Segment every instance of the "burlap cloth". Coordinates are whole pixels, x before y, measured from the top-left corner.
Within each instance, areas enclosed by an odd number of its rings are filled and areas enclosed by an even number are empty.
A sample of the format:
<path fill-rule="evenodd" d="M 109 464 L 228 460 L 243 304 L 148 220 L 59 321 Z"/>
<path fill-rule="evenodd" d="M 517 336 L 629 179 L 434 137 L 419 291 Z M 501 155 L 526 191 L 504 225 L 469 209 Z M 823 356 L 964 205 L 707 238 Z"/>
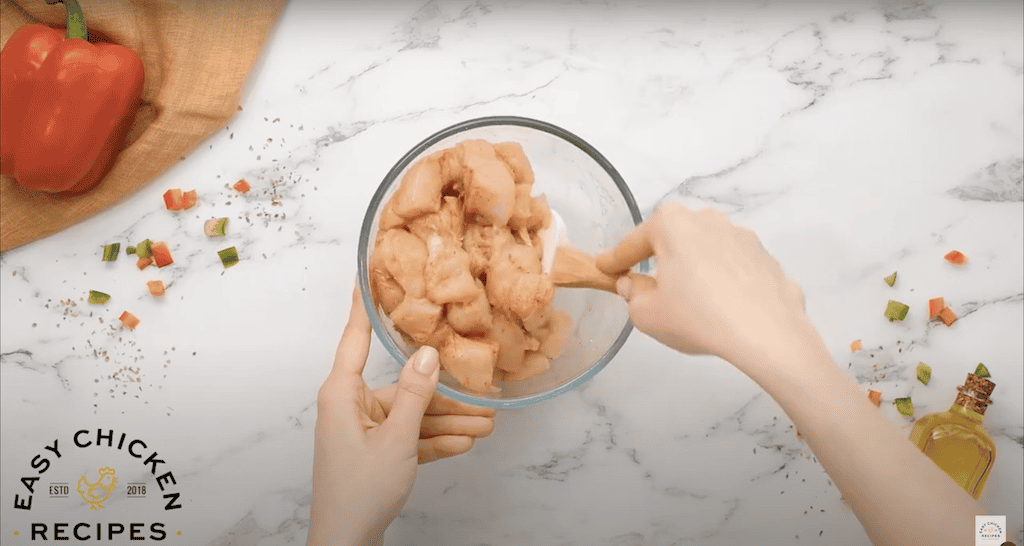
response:
<path fill-rule="evenodd" d="M 125 147 L 109 175 L 94 189 L 79 196 L 61 198 L 25 191 L 7 177 L 0 178 L 0 253 L 58 232 L 103 210 L 145 185 L 228 121 L 238 109 L 239 92 L 268 35 L 284 7 L 286 0 L 80 0 L 90 31 L 97 31 L 138 53 L 145 67 L 145 83 L 141 106 Z M 63 4 L 49 5 L 43 0 L 0 0 L 0 44 L 5 44 L 16 29 L 29 22 L 64 25 L 65 15 Z"/>

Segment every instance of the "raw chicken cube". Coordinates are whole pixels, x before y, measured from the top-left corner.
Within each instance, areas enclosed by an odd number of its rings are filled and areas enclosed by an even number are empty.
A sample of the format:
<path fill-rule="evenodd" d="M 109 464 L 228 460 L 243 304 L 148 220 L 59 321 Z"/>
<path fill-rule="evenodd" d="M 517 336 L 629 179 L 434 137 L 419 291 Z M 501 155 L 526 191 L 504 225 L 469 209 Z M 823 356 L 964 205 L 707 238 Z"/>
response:
<path fill-rule="evenodd" d="M 469 257 L 463 248 L 449 239 L 433 235 L 428 242 L 429 252 L 424 274 L 427 297 L 435 303 L 440 304 L 472 301 L 478 294 L 476 280 L 470 272 Z"/>
<path fill-rule="evenodd" d="M 498 226 L 505 226 L 511 217 L 515 201 L 515 186 L 510 168 L 499 160 L 492 160 L 488 161 L 467 157 L 466 170 L 464 177 L 465 185 L 465 202 L 467 213 L 476 214 L 483 218 L 486 223 Z"/>
<path fill-rule="evenodd" d="M 380 233 L 396 228 L 401 227 L 405 225 L 406 220 L 394 212 L 394 195 L 382 211 L 379 219 L 378 228 Z"/>
<path fill-rule="evenodd" d="M 439 350 L 442 345 L 447 341 L 449 337 L 457 334 L 446 320 L 442 320 L 435 331 L 430 335 L 424 344 Z"/>
<path fill-rule="evenodd" d="M 393 311 L 390 316 L 396 327 L 407 335 L 418 344 L 424 344 L 437 328 L 442 316 L 443 308 L 426 299 L 411 297 L 407 297 Z"/>
<path fill-rule="evenodd" d="M 373 258 L 374 266 L 382 268 L 389 273 L 408 295 L 415 297 L 424 297 L 425 293 L 424 278 L 425 267 L 428 255 L 426 245 L 419 239 L 404 229 L 395 229 L 382 233 Z"/>
<path fill-rule="evenodd" d="M 490 338 L 495 340 L 499 343 L 498 359 L 496 363 L 497 368 L 507 371 L 521 370 L 526 351 L 539 349 L 539 342 L 526 334 L 518 324 L 501 313 L 495 313 L 493 317 L 493 324 L 489 334 Z"/>
<path fill-rule="evenodd" d="M 479 279 L 475 279 L 475 283 L 478 289 L 478 295 L 472 300 L 466 303 L 451 303 L 447 305 L 446 317 L 451 326 L 458 332 L 464 334 L 485 334 L 492 328 L 492 318 L 491 307 L 483 284 Z"/>
<path fill-rule="evenodd" d="M 462 183 L 464 166 L 463 167 L 464 150 L 457 146 L 433 154 L 437 159 L 441 169 L 441 177 L 445 186 L 443 191 L 448 191 L 460 193 L 464 187 Z"/>
<path fill-rule="evenodd" d="M 390 315 L 394 310 L 404 299 L 405 293 L 402 288 L 388 272 L 380 268 L 371 268 L 370 274 L 372 291 L 374 301 L 380 305 L 385 314 Z"/>
<path fill-rule="evenodd" d="M 535 273 L 522 273 L 510 266 L 496 267 L 492 266 L 488 271 L 488 278 L 486 286 L 489 298 L 493 306 L 520 319 L 531 316 L 541 310 L 549 304 L 553 298 L 554 287 L 549 276 Z"/>
<path fill-rule="evenodd" d="M 485 271 L 491 258 L 494 235 L 494 228 L 491 226 L 484 226 L 477 224 L 469 224 L 466 229 L 463 241 L 463 247 L 469 256 L 470 270 L 471 274 L 475 277 L 481 276 Z"/>
<path fill-rule="evenodd" d="M 521 367 L 515 370 L 510 371 L 506 370 L 503 379 L 505 381 L 519 381 L 531 378 L 550 370 L 550 359 L 540 352 L 528 351 L 523 359 Z"/>
<path fill-rule="evenodd" d="M 505 142 L 494 145 L 494 149 L 496 153 L 511 169 L 514 175 L 515 184 L 520 185 L 531 186 L 534 182 L 534 173 L 531 165 L 521 145 L 515 142 Z"/>
<path fill-rule="evenodd" d="M 469 339 L 457 334 L 448 337 L 439 349 L 440 361 L 442 368 L 456 378 L 465 388 L 484 393 L 498 391 L 492 386 L 494 367 L 497 360 L 498 346 L 497 341 L 486 339 Z"/>
<path fill-rule="evenodd" d="M 567 313 L 547 307 L 534 315 L 524 319 L 524 329 L 541 342 L 538 351 L 553 359 L 561 356 L 569 340 L 573 324 L 571 319 Z"/>
<path fill-rule="evenodd" d="M 476 224 L 469 224 L 466 229 L 463 246 L 469 255 L 471 274 L 478 277 L 486 272 L 495 248 L 504 248 L 515 243 L 514 237 L 507 227 L 499 227 Z"/>
<path fill-rule="evenodd" d="M 529 228 L 533 221 L 533 207 L 534 199 L 530 194 L 532 187 L 524 184 L 515 184 L 515 197 L 513 210 L 508 224 L 513 229 Z"/>
<path fill-rule="evenodd" d="M 512 244 L 507 244 L 502 247 L 495 249 L 492 254 L 489 266 L 490 269 L 510 267 L 520 273 L 539 274 L 543 272 L 542 267 L 541 260 L 536 251 L 532 247 L 513 242 Z"/>
<path fill-rule="evenodd" d="M 548 206 L 546 195 L 541 195 L 536 197 L 532 197 L 531 206 L 531 215 L 525 226 L 532 230 L 537 230 L 547 228 L 551 221 L 551 214 L 549 204 Z"/>
<path fill-rule="evenodd" d="M 453 150 L 453 155 L 459 163 L 464 166 L 470 162 L 475 160 L 494 161 L 501 161 L 495 150 L 493 145 L 485 140 L 481 139 L 471 139 L 460 142 Z"/>
<path fill-rule="evenodd" d="M 433 234 L 461 243 L 463 237 L 464 227 L 462 207 L 457 197 L 444 197 L 443 202 L 439 211 L 421 216 L 411 221 L 408 226 L 408 230 L 426 243 Z"/>
<path fill-rule="evenodd" d="M 392 201 L 395 213 L 400 217 L 408 219 L 424 214 L 439 211 L 441 203 L 441 194 L 444 184 L 442 180 L 440 165 L 435 157 L 431 156 L 423 159 L 412 166 L 403 177 L 400 187 L 395 193 Z"/>

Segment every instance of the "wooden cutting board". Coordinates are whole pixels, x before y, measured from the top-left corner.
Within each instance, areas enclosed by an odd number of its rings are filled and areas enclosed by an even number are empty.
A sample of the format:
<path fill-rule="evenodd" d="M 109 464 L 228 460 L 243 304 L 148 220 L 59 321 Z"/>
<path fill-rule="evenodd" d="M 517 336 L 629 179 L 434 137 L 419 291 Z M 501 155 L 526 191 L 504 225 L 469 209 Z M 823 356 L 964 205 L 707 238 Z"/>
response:
<path fill-rule="evenodd" d="M 222 126 L 238 111 L 239 92 L 267 37 L 283 9 L 287 0 L 81 0 L 89 31 L 97 31 L 138 53 L 145 67 L 145 84 L 140 108 L 127 142 L 111 172 L 96 188 L 80 196 L 60 197 L 24 191 L 8 177 L 0 177 L 0 253 L 65 229 L 108 208 L 149 182 Z M 39 23 L 64 26 L 65 16 L 63 4 L 49 5 L 42 0 L 0 0 L 0 44 L 5 44 L 15 30 L 26 23 Z"/>

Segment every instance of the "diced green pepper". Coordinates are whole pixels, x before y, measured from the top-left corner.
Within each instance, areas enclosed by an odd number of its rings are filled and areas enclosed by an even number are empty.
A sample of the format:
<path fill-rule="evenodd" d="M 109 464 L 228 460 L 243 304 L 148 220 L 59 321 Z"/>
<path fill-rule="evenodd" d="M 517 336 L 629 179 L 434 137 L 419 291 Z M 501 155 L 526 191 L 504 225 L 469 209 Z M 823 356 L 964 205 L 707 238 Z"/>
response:
<path fill-rule="evenodd" d="M 239 259 L 237 251 L 235 247 L 229 247 L 229 248 L 218 251 L 219 256 L 225 269 L 230 267 L 238 263 Z"/>
<path fill-rule="evenodd" d="M 930 380 L 931 374 L 931 367 L 923 363 L 919 363 L 916 370 L 917 374 L 917 379 L 926 386 Z"/>
<path fill-rule="evenodd" d="M 974 373 L 977 376 L 983 378 L 987 378 L 991 377 L 989 370 L 985 367 L 983 363 L 979 363 Z"/>
<path fill-rule="evenodd" d="M 136 247 L 132 246 L 128 246 L 126 249 L 126 254 L 129 255 L 135 255 L 137 250 Z"/>
<path fill-rule="evenodd" d="M 909 417 L 913 416 L 914 412 L 912 401 L 910 397 L 906 397 L 904 398 L 896 398 L 894 402 L 900 414 Z"/>
<path fill-rule="evenodd" d="M 893 287 L 895 283 L 897 276 L 897 272 L 895 272 L 889 276 L 884 278 L 884 281 L 891 287 Z"/>
<path fill-rule="evenodd" d="M 90 290 L 88 300 L 89 304 L 101 304 L 105 303 L 110 300 L 110 295 L 94 290 Z"/>
<path fill-rule="evenodd" d="M 151 246 L 153 241 L 146 239 L 138 244 L 136 248 L 136 253 L 139 258 L 150 258 L 152 255 Z"/>
<path fill-rule="evenodd" d="M 102 261 L 114 261 L 117 259 L 120 249 L 120 243 L 113 243 L 104 246 Z"/>
<path fill-rule="evenodd" d="M 207 236 L 216 237 L 225 236 L 226 232 L 226 225 L 229 218 L 220 218 L 218 219 L 213 219 L 207 220 L 204 224 L 204 232 Z"/>
<path fill-rule="evenodd" d="M 905 319 L 909 309 L 907 305 L 893 300 L 889 300 L 885 315 L 891 321 L 889 322 Z"/>

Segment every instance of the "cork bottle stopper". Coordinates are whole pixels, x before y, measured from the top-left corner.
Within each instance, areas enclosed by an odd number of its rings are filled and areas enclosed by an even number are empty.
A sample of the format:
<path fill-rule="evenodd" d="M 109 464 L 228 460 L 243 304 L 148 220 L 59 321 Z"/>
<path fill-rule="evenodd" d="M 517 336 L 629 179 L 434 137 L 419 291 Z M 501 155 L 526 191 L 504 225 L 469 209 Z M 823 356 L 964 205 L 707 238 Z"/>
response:
<path fill-rule="evenodd" d="M 955 403 L 965 409 L 984 415 L 988 405 L 992 402 L 989 398 L 994 389 L 995 384 L 987 379 L 978 376 L 970 372 L 965 381 L 964 385 L 957 387 L 959 392 L 956 398 Z"/>
<path fill-rule="evenodd" d="M 982 378 L 972 373 L 969 373 L 963 386 L 963 392 L 982 400 L 988 400 L 994 389 L 995 383 L 985 378 Z"/>

